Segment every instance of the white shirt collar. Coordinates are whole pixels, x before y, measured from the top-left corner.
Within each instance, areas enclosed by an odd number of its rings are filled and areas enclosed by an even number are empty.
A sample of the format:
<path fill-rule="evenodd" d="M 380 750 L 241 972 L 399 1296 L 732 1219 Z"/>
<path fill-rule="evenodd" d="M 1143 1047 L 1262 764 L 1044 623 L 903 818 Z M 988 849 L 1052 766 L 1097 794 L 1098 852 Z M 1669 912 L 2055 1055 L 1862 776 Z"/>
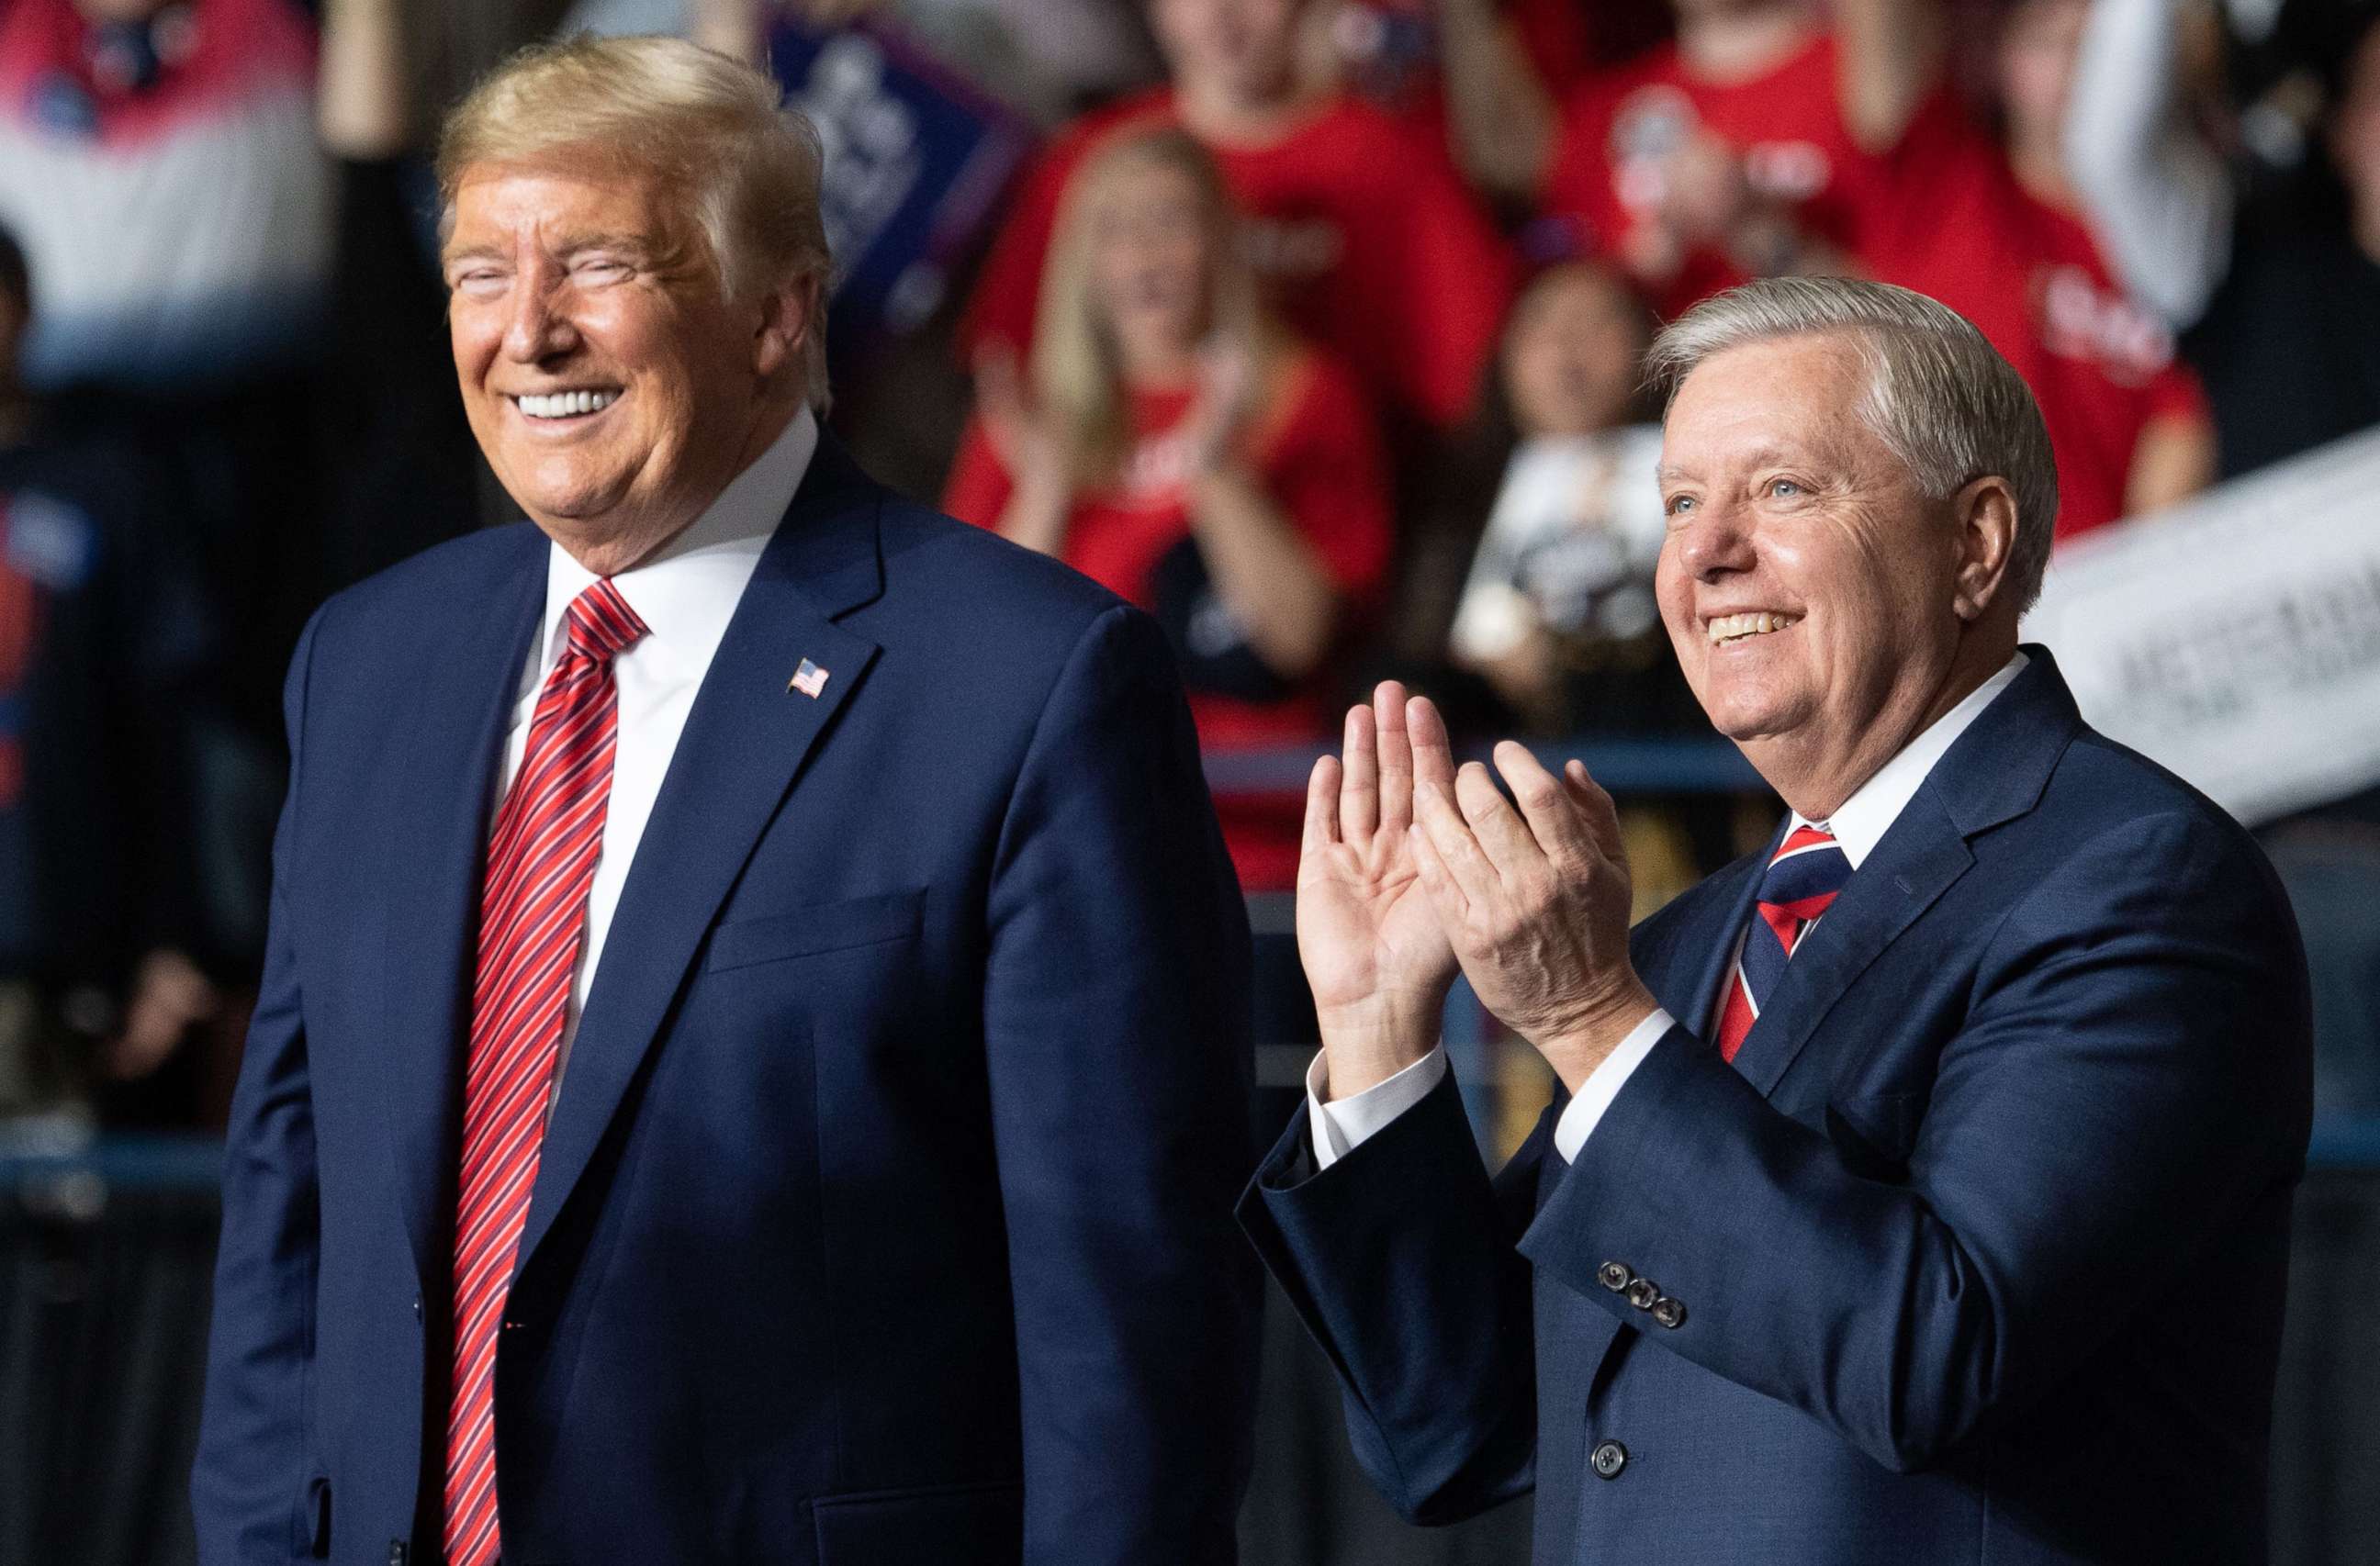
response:
<path fill-rule="evenodd" d="M 2029 660 L 2021 649 L 2001 668 L 1901 749 L 1852 795 L 1827 822 L 1812 822 L 1794 811 L 1790 828 L 1814 824 L 1833 833 L 1852 868 L 1855 871 L 1884 836 L 1943 755 L 1990 703 L 2025 667 Z"/>
<path fill-rule="evenodd" d="M 611 579 L 650 632 L 621 656 L 671 664 L 698 676 L 709 665 L 761 553 L 783 519 L 817 449 L 820 432 L 814 415 L 805 407 L 765 451 L 735 478 L 695 521 L 647 560 Z M 571 601 L 598 579 L 558 544 L 552 544 L 540 656 L 527 673 L 522 695 L 534 694 L 565 646 L 565 617 Z"/>

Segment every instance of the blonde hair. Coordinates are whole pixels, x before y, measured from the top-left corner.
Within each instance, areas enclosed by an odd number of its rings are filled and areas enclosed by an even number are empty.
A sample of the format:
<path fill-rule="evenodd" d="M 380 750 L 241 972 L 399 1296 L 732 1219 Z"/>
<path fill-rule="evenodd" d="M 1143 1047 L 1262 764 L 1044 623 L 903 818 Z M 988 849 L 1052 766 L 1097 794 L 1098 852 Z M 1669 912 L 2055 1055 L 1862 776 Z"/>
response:
<path fill-rule="evenodd" d="M 1239 216 L 1210 154 L 1185 132 L 1170 126 L 1118 132 L 1087 159 L 1072 179 L 1043 271 L 1028 370 L 1030 387 L 1037 405 L 1057 419 L 1065 431 L 1075 480 L 1082 487 L 1099 488 L 1117 480 L 1133 439 L 1120 350 L 1092 284 L 1092 255 L 1097 212 L 1123 179 L 1152 168 L 1185 174 L 1197 190 L 1201 220 L 1209 239 L 1205 329 L 1209 336 L 1235 336 L 1250 344 L 1262 365 L 1281 346 L 1279 333 L 1258 303 L 1255 279 L 1240 249 Z"/>
<path fill-rule="evenodd" d="M 823 308 L 832 262 L 819 203 L 823 156 L 816 131 L 799 113 L 783 108 L 778 86 L 761 71 L 680 39 L 656 36 L 601 38 L 584 34 L 529 47 L 513 55 L 480 83 L 448 116 L 435 159 L 443 229 L 451 232 L 456 192 L 466 170 L 483 164 L 590 168 L 650 176 L 664 189 L 681 193 L 709 248 L 722 291 L 732 298 L 802 283 L 813 292 L 800 363 L 807 397 L 821 412 L 827 402 Z"/>

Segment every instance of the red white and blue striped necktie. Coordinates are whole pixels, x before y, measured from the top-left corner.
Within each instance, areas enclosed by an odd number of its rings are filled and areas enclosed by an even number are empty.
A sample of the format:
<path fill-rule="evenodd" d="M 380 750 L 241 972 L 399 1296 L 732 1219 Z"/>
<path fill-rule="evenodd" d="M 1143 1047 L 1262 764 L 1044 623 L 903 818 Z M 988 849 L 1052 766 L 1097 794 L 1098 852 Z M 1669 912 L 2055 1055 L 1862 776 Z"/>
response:
<path fill-rule="evenodd" d="M 1852 873 L 1851 862 L 1835 838 L 1824 828 L 1805 825 L 1793 828 L 1777 850 L 1763 875 L 1753 921 L 1745 931 L 1718 1030 L 1721 1058 L 1731 1062 L 1775 988 L 1798 945 L 1835 899 Z"/>
<path fill-rule="evenodd" d="M 536 705 L 520 768 L 499 808 L 488 849 L 465 1090 L 454 1275 L 455 1355 L 447 1439 L 444 1544 L 446 1566 L 489 1566 L 500 1554 L 493 1392 L 497 1342 L 545 1130 L 550 1092 L 584 932 L 587 904 L 604 831 L 618 734 L 613 658 L 648 629 L 608 578 L 583 590 L 565 612 L 566 644 Z"/>

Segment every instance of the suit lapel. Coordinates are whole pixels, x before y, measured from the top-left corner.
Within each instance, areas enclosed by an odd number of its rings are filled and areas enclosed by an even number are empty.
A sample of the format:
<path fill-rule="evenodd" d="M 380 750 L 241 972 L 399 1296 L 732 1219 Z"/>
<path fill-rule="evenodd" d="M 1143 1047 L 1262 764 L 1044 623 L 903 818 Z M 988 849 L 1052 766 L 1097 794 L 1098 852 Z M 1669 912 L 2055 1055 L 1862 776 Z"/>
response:
<path fill-rule="evenodd" d="M 2080 714 L 2046 649 L 2027 646 L 2028 665 L 1945 753 L 1826 915 L 1797 950 L 1733 1063 L 1764 1096 L 1770 1095 L 1842 995 L 1906 929 L 1942 895 L 1974 862 L 1968 839 L 2031 809 L 2081 724 Z"/>
<path fill-rule="evenodd" d="M 544 604 L 546 540 L 524 525 L 512 552 L 490 578 L 495 589 L 457 616 L 458 633 L 430 640 L 409 711 L 398 722 L 407 753 L 396 790 L 388 799 L 381 880 L 387 925 L 382 941 L 384 1031 L 371 1063 L 381 1073 L 395 1185 L 420 1278 L 440 1277 L 447 1262 L 436 1250 L 455 1157 L 451 1132 L 463 1058 L 485 841 L 504 726 Z"/>
<path fill-rule="evenodd" d="M 854 695 L 880 649 L 832 622 L 882 591 L 876 511 L 882 492 L 823 434 L 809 471 L 740 601 L 697 697 L 625 882 L 612 928 L 627 935 L 608 941 L 580 1021 L 543 1148 L 516 1265 L 523 1273 L 592 1159 L 677 997 L 690 962 L 756 843 L 776 813 L 805 761 Z M 815 697 L 787 688 L 806 659 L 829 675 Z"/>

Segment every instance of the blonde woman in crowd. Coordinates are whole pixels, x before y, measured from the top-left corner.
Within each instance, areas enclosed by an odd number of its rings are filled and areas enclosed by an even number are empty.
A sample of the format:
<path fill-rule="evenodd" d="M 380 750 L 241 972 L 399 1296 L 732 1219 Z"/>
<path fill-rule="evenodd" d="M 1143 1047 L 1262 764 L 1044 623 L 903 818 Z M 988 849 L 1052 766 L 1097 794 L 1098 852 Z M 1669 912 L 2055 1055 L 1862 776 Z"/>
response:
<path fill-rule="evenodd" d="M 1042 282 L 1037 329 L 1026 364 L 990 358 L 943 504 L 949 512 L 1069 563 L 1157 616 L 1179 656 L 1203 744 L 1211 750 L 1306 743 L 1330 736 L 1331 657 L 1378 591 L 1390 559 L 1390 528 L 1383 452 L 1367 407 L 1337 364 L 1288 333 L 1263 310 L 1238 246 L 1239 224 L 1210 157 L 1184 131 L 1155 127 L 1111 140 L 1087 165 L 1065 207 Z M 1296 866 L 1300 800 L 1290 795 L 1219 801 L 1241 880 L 1252 890 L 1290 887 Z"/>

